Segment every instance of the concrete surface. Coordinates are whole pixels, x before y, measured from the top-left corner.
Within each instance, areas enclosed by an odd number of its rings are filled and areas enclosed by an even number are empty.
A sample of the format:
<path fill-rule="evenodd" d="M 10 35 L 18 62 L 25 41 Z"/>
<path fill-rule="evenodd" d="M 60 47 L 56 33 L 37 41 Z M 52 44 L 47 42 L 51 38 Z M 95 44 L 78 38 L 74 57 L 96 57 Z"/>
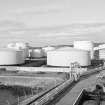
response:
<path fill-rule="evenodd" d="M 67 94 L 57 102 L 51 105 L 73 105 L 73 104 L 75 101 L 77 97 L 84 87 L 85 88 L 90 87 L 95 85 L 98 81 L 97 80 L 97 75 L 99 74 L 94 74 L 96 75 L 93 75 L 89 77 L 86 79 L 79 81 Z"/>

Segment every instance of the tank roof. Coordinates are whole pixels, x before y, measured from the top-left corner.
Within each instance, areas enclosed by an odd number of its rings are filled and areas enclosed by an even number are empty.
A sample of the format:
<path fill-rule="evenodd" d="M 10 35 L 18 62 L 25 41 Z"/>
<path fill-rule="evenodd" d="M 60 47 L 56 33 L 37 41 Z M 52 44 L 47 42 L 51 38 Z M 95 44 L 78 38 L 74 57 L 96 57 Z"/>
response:
<path fill-rule="evenodd" d="M 8 48 L 0 48 L 0 51 L 23 51 L 21 50 L 14 49 Z"/>

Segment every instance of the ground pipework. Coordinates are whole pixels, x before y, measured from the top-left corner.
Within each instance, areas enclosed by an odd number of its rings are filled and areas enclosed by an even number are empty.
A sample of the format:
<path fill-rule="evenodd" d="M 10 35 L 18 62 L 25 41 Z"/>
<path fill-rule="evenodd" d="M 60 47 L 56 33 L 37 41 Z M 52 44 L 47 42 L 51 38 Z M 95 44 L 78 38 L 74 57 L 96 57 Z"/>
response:
<path fill-rule="evenodd" d="M 96 82 L 97 77 L 96 77 L 98 73 L 102 71 L 103 70 L 105 69 L 101 67 L 93 69 L 92 69 L 86 72 L 81 75 L 78 81 L 76 81 L 75 82 L 74 77 L 68 80 L 67 80 L 60 85 L 59 85 L 53 89 L 49 91 L 46 91 L 44 94 L 43 96 L 43 94 L 38 96 L 34 98 L 30 97 L 33 99 L 31 100 L 25 100 L 21 103 L 19 104 L 22 105 L 73 105 L 73 104 L 75 101 L 78 95 L 82 89 L 90 86 L 96 84 L 97 80 Z"/>
<path fill-rule="evenodd" d="M 87 86 L 85 83 L 89 85 L 92 82 L 87 83 L 86 81 L 92 77 L 92 76 L 94 77 L 97 73 L 102 71 L 105 68 L 101 67 L 97 67 L 93 69 L 88 69 L 84 72 L 78 76 L 77 81 L 75 81 L 75 73 L 68 78 L 68 75 L 66 74 L 70 74 L 70 68 L 66 68 L 46 67 L 32 67 L 14 66 L 1 66 L 1 69 L 4 68 L 6 69 L 1 70 L 0 74 L 0 78 L 1 86 L 5 88 L 6 90 L 7 86 L 11 91 L 11 87 L 13 90 L 19 90 L 18 92 L 17 91 L 14 92 L 14 93 L 21 93 L 20 97 L 18 94 L 17 94 L 16 98 L 17 97 L 15 102 L 13 103 L 11 103 L 7 100 L 5 104 L 2 105 L 9 104 L 14 105 L 51 105 L 51 102 L 53 105 L 56 104 L 63 105 L 62 102 L 63 99 L 65 99 L 64 102 L 69 103 L 68 105 L 74 102 L 81 89 L 83 86 Z M 77 86 L 76 90 L 79 91 L 76 93 L 72 93 L 70 92 L 75 91 L 75 87 Z M 77 70 L 84 70 L 86 69 L 80 68 Z M 80 84 L 83 80 L 84 82 L 82 85 Z M 69 99 L 66 97 L 69 93 Z M 95 81 L 93 80 L 91 79 L 91 81 Z M 20 92 L 20 90 L 24 90 Z M 71 98 L 74 97 L 76 98 Z M 67 99 L 69 100 L 66 100 Z"/>

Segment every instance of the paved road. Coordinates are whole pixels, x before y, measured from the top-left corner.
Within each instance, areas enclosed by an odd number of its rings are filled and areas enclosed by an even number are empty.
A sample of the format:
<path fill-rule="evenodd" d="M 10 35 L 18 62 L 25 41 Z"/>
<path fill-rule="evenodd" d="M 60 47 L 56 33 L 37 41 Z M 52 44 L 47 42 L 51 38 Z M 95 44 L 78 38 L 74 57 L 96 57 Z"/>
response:
<path fill-rule="evenodd" d="M 52 105 L 73 105 L 74 102 L 79 94 L 83 88 L 88 88 L 86 87 L 94 86 L 95 83 L 96 85 L 97 79 L 96 81 L 97 76 L 96 78 L 97 74 L 96 74 L 94 75 L 93 75 L 89 77 L 86 79 L 79 81 L 67 94 L 57 102 L 56 102 Z"/>

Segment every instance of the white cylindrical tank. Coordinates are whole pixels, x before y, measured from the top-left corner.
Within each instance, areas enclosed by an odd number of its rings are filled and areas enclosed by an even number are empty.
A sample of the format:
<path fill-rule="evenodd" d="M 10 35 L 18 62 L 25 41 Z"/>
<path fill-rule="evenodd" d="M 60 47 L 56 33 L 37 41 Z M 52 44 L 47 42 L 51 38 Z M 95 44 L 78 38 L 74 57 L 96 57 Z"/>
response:
<path fill-rule="evenodd" d="M 7 46 L 7 48 L 13 49 L 17 49 L 16 46 L 16 44 L 14 43 L 9 43 Z"/>
<path fill-rule="evenodd" d="M 17 49 L 25 51 L 24 52 L 25 59 L 27 57 L 29 57 L 29 49 L 27 45 L 27 43 L 17 42 L 16 45 Z"/>
<path fill-rule="evenodd" d="M 104 49 L 105 48 L 105 44 L 102 44 L 98 46 L 100 49 Z"/>
<path fill-rule="evenodd" d="M 94 49 L 94 43 L 91 41 L 74 41 L 74 48 L 80 49 L 88 51 L 90 51 L 91 55 L 91 59 L 94 59 L 94 52 L 93 47 Z"/>
<path fill-rule="evenodd" d="M 7 46 L 7 48 L 18 50 L 23 50 L 25 59 L 27 57 L 29 57 L 29 49 L 27 45 L 27 43 L 18 42 L 16 43 L 9 43 Z"/>
<path fill-rule="evenodd" d="M 95 60 L 99 60 L 99 50 L 94 50 L 94 58 Z"/>
<path fill-rule="evenodd" d="M 65 49 L 62 48 L 60 49 L 58 49 L 54 51 L 49 51 L 47 54 L 47 65 L 54 66 L 70 66 L 71 63 L 77 62 L 81 65 L 79 66 L 89 66 L 91 63 L 90 55 L 89 51 L 82 50 L 71 48 L 63 48 Z"/>
<path fill-rule="evenodd" d="M 16 45 L 18 48 L 23 49 L 27 48 L 26 44 L 21 42 L 17 42 Z"/>
<path fill-rule="evenodd" d="M 37 49 L 32 49 L 30 53 L 30 57 L 35 58 L 39 58 L 44 57 L 44 56 L 43 52 L 41 48 L 35 48 Z"/>
<path fill-rule="evenodd" d="M 99 52 L 99 59 L 101 59 L 105 60 L 105 49 L 100 49 Z"/>
<path fill-rule="evenodd" d="M 23 51 L 19 50 L 5 49 L 0 49 L 0 65 L 10 65 L 23 64 L 25 61 Z"/>
<path fill-rule="evenodd" d="M 50 46 L 46 46 L 48 47 L 43 47 L 42 50 L 44 54 L 44 56 L 47 56 L 47 52 L 55 50 L 57 48 Z"/>

